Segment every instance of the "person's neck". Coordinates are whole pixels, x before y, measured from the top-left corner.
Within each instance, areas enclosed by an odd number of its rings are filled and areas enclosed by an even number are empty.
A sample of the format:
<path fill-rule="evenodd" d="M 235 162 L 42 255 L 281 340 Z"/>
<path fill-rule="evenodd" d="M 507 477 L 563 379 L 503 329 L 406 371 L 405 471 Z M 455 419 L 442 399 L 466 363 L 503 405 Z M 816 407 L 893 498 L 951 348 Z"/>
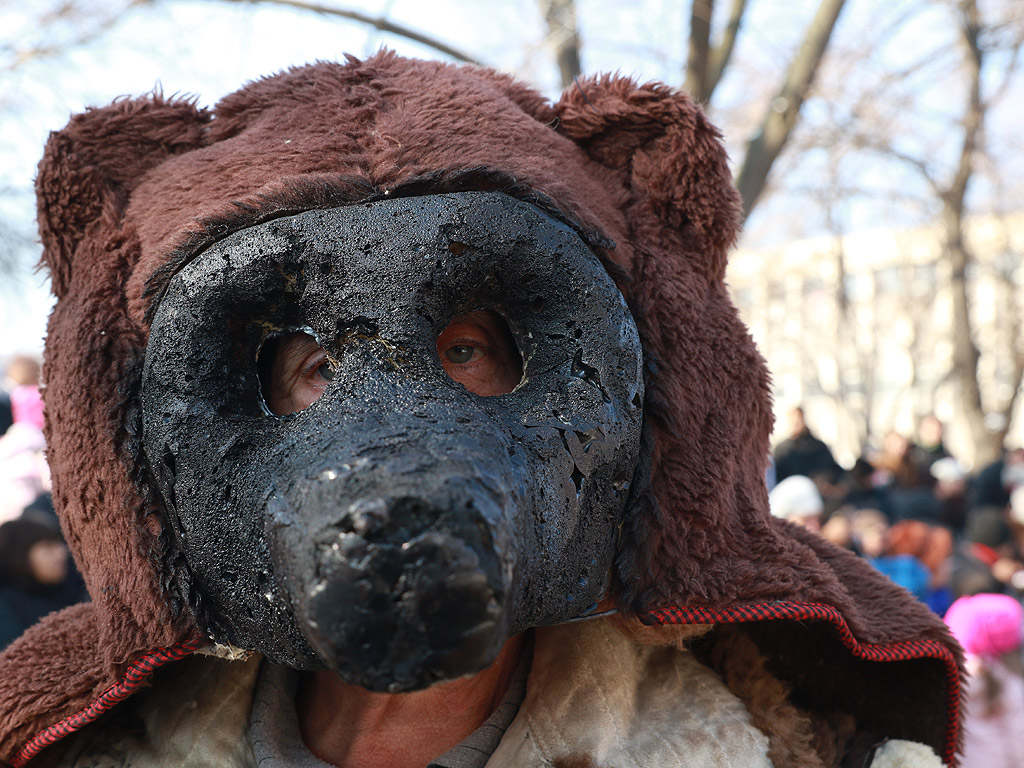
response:
<path fill-rule="evenodd" d="M 322 760 L 340 768 L 423 768 L 433 759 L 462 741 L 481 725 L 500 704 L 519 661 L 523 643 L 521 635 L 508 641 L 493 664 L 474 676 L 436 685 L 421 691 L 397 694 L 375 693 L 343 681 L 331 671 L 314 672 L 303 676 L 296 698 L 296 708 L 303 740 L 312 753 Z"/>

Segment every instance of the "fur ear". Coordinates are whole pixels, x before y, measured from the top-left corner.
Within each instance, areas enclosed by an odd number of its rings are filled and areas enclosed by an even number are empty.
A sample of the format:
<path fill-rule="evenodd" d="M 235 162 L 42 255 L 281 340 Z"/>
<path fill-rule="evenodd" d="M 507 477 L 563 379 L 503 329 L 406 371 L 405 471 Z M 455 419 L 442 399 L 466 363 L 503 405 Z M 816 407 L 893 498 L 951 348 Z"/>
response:
<path fill-rule="evenodd" d="M 42 261 L 49 269 L 54 294 L 60 298 L 70 286 L 77 249 L 90 226 L 102 218 L 112 217 L 114 222 L 119 221 L 132 189 L 147 171 L 171 155 L 197 147 L 202 143 L 208 115 L 195 107 L 193 100 L 165 99 L 158 93 L 137 99 L 122 100 L 103 108 L 93 108 L 74 116 L 63 130 L 52 133 L 47 143 L 36 181 L 40 234 L 44 249 Z"/>
<path fill-rule="evenodd" d="M 559 132 L 576 142 L 596 162 L 621 173 L 631 197 L 627 214 L 632 221 L 652 215 L 661 223 L 657 231 L 644 232 L 644 237 L 667 237 L 674 241 L 662 243 L 673 251 L 685 253 L 692 269 L 710 281 L 723 279 L 727 252 L 739 231 L 739 196 L 734 190 L 720 134 L 687 95 L 657 82 L 641 85 L 629 78 L 604 75 L 588 78 L 567 89 L 555 107 L 559 120 Z"/>

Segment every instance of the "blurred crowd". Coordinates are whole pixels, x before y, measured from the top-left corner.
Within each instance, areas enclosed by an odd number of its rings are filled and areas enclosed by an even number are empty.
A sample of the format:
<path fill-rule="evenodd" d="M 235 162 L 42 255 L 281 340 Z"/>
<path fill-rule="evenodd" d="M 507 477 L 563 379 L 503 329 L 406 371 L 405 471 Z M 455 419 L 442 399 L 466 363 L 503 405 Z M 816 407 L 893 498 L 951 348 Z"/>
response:
<path fill-rule="evenodd" d="M 895 432 L 886 435 L 879 450 L 865 455 L 846 470 L 837 463 L 829 447 L 811 432 L 799 407 L 788 414 L 788 437 L 778 444 L 773 455 L 774 478 L 769 478 L 771 512 L 817 531 L 832 542 L 852 550 L 942 615 L 958 597 L 980 593 L 1004 593 L 1019 599 L 1024 597 L 1024 449 L 1007 450 L 999 460 L 971 474 L 943 443 L 943 424 L 931 414 L 921 419 L 916 441 Z"/>
<path fill-rule="evenodd" d="M 87 599 L 84 585 L 71 560 L 53 508 L 43 432 L 43 407 L 39 389 L 40 365 L 34 357 L 18 356 L 9 363 L 0 391 L 0 650 L 6 647 L 26 629 L 48 613 Z"/>
<path fill-rule="evenodd" d="M 916 440 L 895 432 L 886 435 L 879 450 L 866 454 L 846 470 L 837 463 L 829 447 L 811 432 L 799 407 L 788 413 L 788 436 L 775 447 L 768 479 L 771 513 L 820 533 L 825 538 L 856 553 L 897 584 L 901 585 L 943 618 L 967 652 L 966 713 L 963 768 L 1024 768 L 1024 657 L 1021 650 L 1024 631 L 1024 449 L 1009 450 L 991 464 L 971 473 L 943 444 L 943 423 L 931 414 L 920 420 Z"/>

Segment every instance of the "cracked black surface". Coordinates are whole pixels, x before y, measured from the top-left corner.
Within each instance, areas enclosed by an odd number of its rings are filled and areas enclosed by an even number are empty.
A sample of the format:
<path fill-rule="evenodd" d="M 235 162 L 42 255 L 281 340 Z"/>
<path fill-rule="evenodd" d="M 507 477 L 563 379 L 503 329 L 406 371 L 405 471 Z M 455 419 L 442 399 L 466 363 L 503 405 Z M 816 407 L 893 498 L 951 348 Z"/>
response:
<path fill-rule="evenodd" d="M 530 205 L 499 193 L 466 192 L 365 203 L 278 219 L 236 233 L 209 248 L 173 278 L 154 318 L 143 381 L 144 441 L 147 457 L 184 558 L 173 578 L 186 581 L 197 617 L 213 636 L 301 669 L 331 668 L 348 681 L 376 690 L 412 690 L 482 669 L 492 661 L 507 637 L 529 627 L 577 617 L 603 595 L 626 494 L 637 458 L 643 397 L 640 341 L 621 295 L 592 252 L 572 230 Z M 512 393 L 481 398 L 447 377 L 436 356 L 435 338 L 453 316 L 484 307 L 505 317 L 523 359 L 523 379 Z M 295 329 L 309 329 L 336 365 L 335 379 L 316 403 L 286 418 L 270 414 L 262 398 L 256 357 L 268 337 Z"/>

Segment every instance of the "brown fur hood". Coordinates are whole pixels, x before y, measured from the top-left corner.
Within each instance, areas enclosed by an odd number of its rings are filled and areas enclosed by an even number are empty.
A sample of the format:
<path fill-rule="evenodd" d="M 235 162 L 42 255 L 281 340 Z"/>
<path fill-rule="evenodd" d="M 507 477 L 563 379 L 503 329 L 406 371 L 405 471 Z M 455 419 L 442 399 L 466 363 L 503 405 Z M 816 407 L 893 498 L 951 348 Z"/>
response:
<path fill-rule="evenodd" d="M 958 739 L 959 651 L 938 618 L 855 557 L 769 515 L 764 479 L 771 415 L 767 370 L 728 297 L 724 281 L 726 255 L 738 232 L 738 201 L 718 134 L 688 97 L 665 86 L 609 76 L 585 79 L 552 104 L 533 91 L 494 71 L 403 59 L 385 51 L 366 61 L 315 64 L 252 83 L 207 111 L 186 100 L 152 95 L 86 111 L 50 138 L 38 175 L 40 229 L 57 304 L 50 319 L 45 364 L 47 424 L 55 503 L 94 602 L 49 618 L 0 656 L 0 759 L 10 760 L 39 732 L 66 718 L 65 729 L 125 696 L 152 666 L 189 652 L 201 639 L 188 608 L 165 588 L 166 525 L 147 481 L 140 446 L 139 385 L 152 303 L 180 263 L 227 233 L 277 216 L 384 196 L 495 188 L 528 200 L 540 194 L 579 224 L 627 298 L 644 344 L 647 367 L 645 430 L 650 451 L 649 484 L 628 512 L 615 564 L 614 589 L 619 609 L 648 623 L 734 623 L 744 625 L 803 707 L 851 710 L 871 732 L 928 743 L 949 762 Z"/>

